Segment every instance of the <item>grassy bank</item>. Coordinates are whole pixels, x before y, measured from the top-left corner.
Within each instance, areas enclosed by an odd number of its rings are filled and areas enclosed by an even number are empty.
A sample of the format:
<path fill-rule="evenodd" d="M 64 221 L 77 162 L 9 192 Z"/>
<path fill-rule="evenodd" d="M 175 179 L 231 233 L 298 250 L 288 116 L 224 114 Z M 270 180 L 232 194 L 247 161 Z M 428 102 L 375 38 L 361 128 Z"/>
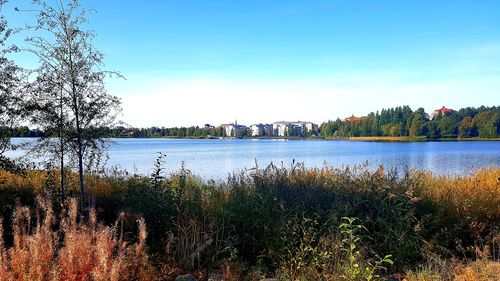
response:
<path fill-rule="evenodd" d="M 340 140 L 361 141 L 371 141 L 390 142 L 410 142 L 427 141 L 427 139 L 425 136 L 413 137 L 399 137 L 379 136 L 373 136 L 371 137 L 358 137 L 338 138 L 329 138 L 327 139 L 334 140 Z"/>
<path fill-rule="evenodd" d="M 435 141 L 500 141 L 500 138 L 458 138 L 456 137 L 452 138 L 448 137 L 444 138 L 430 139 L 424 136 L 411 137 L 405 136 L 400 137 L 378 136 L 374 136 L 370 137 L 354 137 L 340 138 L 342 137 L 336 138 L 324 138 L 327 140 L 338 140 L 361 141 L 367 141 L 390 142 L 414 142 Z"/>
<path fill-rule="evenodd" d="M 471 138 L 460 138 L 456 137 L 458 138 L 440 138 L 436 140 L 440 141 L 438 140 L 445 141 L 500 141 L 500 138 L 481 138 L 477 137 Z"/>
<path fill-rule="evenodd" d="M 470 176 L 439 176 L 426 172 L 409 172 L 401 174 L 381 168 L 374 172 L 361 167 L 341 169 L 328 168 L 308 169 L 298 165 L 282 167 L 272 165 L 246 174 L 235 174 L 223 182 L 203 182 L 182 170 L 166 178 L 125 177 L 119 173 L 103 176 L 88 176 L 86 180 L 95 214 L 81 221 L 75 214 L 74 201 L 60 202 L 55 184 L 58 174 L 54 171 L 29 171 L 25 176 L 0 173 L 0 212 L 3 219 L 3 242 L 0 253 L 0 267 L 6 275 L 18 272 L 30 272 L 30 277 L 49 272 L 61 272 L 69 261 L 62 259 L 70 251 L 76 255 L 82 255 L 88 263 L 75 265 L 71 272 L 91 276 L 104 276 L 102 280 L 117 276 L 132 276 L 139 279 L 158 279 L 171 280 L 181 273 L 193 273 L 204 281 L 211 272 L 222 273 L 227 280 L 258 280 L 265 276 L 277 276 L 285 280 L 364 280 L 406 276 L 408 280 L 493 280 L 500 274 L 498 265 L 500 213 L 500 169 L 481 170 Z M 51 251 L 44 259 L 17 261 L 18 253 L 32 253 L 48 237 L 60 237 L 52 242 Z M 77 179 L 75 175 L 68 175 L 68 196 L 77 194 Z M 77 250 L 82 241 L 87 241 L 87 253 Z M 36 196 L 43 196 L 42 203 L 36 204 Z"/>

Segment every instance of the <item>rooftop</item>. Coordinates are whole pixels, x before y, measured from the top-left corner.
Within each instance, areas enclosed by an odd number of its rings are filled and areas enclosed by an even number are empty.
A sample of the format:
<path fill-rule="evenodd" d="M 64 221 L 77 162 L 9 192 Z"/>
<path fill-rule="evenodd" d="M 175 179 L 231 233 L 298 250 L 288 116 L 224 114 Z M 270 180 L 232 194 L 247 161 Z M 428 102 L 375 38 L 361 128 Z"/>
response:
<path fill-rule="evenodd" d="M 348 117 L 344 120 L 351 121 L 355 121 L 360 119 L 360 117 L 357 117 L 353 115 L 352 115 Z"/>
<path fill-rule="evenodd" d="M 453 109 L 447 108 L 444 106 L 442 106 L 442 108 L 434 110 L 433 114 L 434 113 L 436 114 L 440 112 L 442 113 L 445 113 L 453 111 Z"/>

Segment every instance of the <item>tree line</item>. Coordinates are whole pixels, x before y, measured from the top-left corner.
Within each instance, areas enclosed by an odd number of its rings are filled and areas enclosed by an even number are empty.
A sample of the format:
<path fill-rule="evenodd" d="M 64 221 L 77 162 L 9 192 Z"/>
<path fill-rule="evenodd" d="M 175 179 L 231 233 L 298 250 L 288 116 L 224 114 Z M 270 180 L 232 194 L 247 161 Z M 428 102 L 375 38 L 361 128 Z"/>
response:
<path fill-rule="evenodd" d="M 217 138 L 226 136 L 225 131 L 222 127 L 202 127 L 198 126 L 182 127 L 161 127 L 133 128 L 126 128 L 122 126 L 117 126 L 115 127 L 107 127 L 100 129 L 106 132 L 104 134 L 112 138 L 157 138 L 161 137 L 182 138 L 201 138 L 212 137 Z M 39 137 L 52 138 L 57 137 L 56 131 L 43 131 L 39 129 L 32 129 L 27 126 L 19 126 L 21 127 L 9 128 L 12 137 L 28 138 L 35 137 Z M 246 137 L 251 135 L 250 130 L 244 130 L 242 137 Z"/>
<path fill-rule="evenodd" d="M 203 138 L 208 136 L 217 137 L 222 137 L 225 135 L 223 127 L 214 127 L 208 126 L 202 127 L 198 126 L 182 127 L 173 127 L 169 128 L 163 127 L 153 127 L 155 126 L 147 128 L 131 128 L 117 127 L 110 129 L 112 137 L 121 137 L 144 138 L 166 137 L 191 138 Z"/>
<path fill-rule="evenodd" d="M 428 114 L 422 107 L 414 111 L 408 106 L 401 106 L 370 113 L 366 116 L 353 120 L 342 120 L 338 118 L 334 121 L 323 122 L 320 128 L 321 136 L 326 138 L 345 137 L 376 137 L 380 136 L 401 137 L 425 137 L 429 139 L 450 138 L 493 138 L 500 137 L 500 106 L 482 106 L 477 108 L 469 107 L 438 114 Z M 187 138 L 226 137 L 224 128 L 206 125 L 202 127 L 198 126 L 182 127 L 169 127 L 127 128 L 120 126 L 101 129 L 106 131 L 103 135 L 118 138 L 153 138 L 160 137 Z M 12 137 L 57 137 L 55 130 L 48 132 L 37 129 L 31 129 L 25 126 L 10 128 Z M 251 137 L 251 129 L 242 132 L 242 137 Z"/>
<path fill-rule="evenodd" d="M 408 106 L 402 106 L 393 108 L 384 109 L 353 120 L 342 120 L 338 118 L 334 121 L 327 121 L 320 125 L 321 134 L 326 138 L 345 137 L 373 137 L 380 136 L 403 137 L 425 137 L 429 139 L 450 138 L 493 138 L 500 137 L 500 106 L 495 106 L 468 107 L 457 110 L 459 111 L 452 110 L 435 114 L 427 114 L 423 108 L 418 108 L 415 112 Z"/>

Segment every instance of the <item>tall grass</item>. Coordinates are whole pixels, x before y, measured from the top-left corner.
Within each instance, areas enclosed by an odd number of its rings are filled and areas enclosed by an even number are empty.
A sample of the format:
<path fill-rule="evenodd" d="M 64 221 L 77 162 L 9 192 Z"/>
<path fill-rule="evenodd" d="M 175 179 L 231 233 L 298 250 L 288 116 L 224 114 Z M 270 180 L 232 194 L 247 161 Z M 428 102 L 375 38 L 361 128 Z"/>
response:
<path fill-rule="evenodd" d="M 450 249 L 456 249 L 455 254 L 465 258 L 474 256 L 478 248 L 490 247 L 492 258 L 498 259 L 500 249 L 498 244 L 500 229 L 500 169 L 483 169 L 470 176 L 437 176 L 427 173 L 419 174 L 420 182 L 419 194 L 427 208 L 422 220 L 424 224 L 423 235 L 427 238 L 425 245 L 427 249 L 434 251 L 441 251 L 444 255 Z"/>
<path fill-rule="evenodd" d="M 29 171 L 26 177 L 0 172 L 0 211 L 3 218 L 5 243 L 2 247 L 2 267 L 13 273 L 13 264 L 23 264 L 22 258 L 18 263 L 12 263 L 12 249 L 27 249 L 21 237 L 36 237 L 37 243 L 51 243 L 53 249 L 39 256 L 40 262 L 49 259 L 48 273 L 60 272 L 61 252 L 68 258 L 62 263 L 73 264 L 79 269 L 64 268 L 64 272 L 106 272 L 101 276 L 110 276 L 117 271 L 141 273 L 147 269 L 134 269 L 131 264 L 151 264 L 168 279 L 176 274 L 191 272 L 205 278 L 211 272 L 220 272 L 238 281 L 245 275 L 259 276 L 278 275 L 288 279 L 326 280 L 346 276 L 346 253 L 343 249 L 342 217 L 357 218 L 356 223 L 363 226 L 356 234 L 356 263 L 364 270 L 381 266 L 370 275 L 400 273 L 407 272 L 410 278 L 432 274 L 453 279 L 464 274 L 482 274 L 480 268 L 499 260 L 500 194 L 500 168 L 480 170 L 471 175 L 453 176 L 439 176 L 428 172 L 385 170 L 382 166 L 374 172 L 365 166 L 340 168 L 326 167 L 310 169 L 296 163 L 290 166 L 273 165 L 243 173 L 234 173 L 224 182 L 203 181 L 190 175 L 185 168 L 169 176 L 159 175 L 155 178 L 122 175 L 90 176 L 86 178 L 95 211 L 84 223 L 70 207 L 66 212 L 59 207 L 52 209 L 38 207 L 43 216 L 15 206 L 16 198 L 25 205 L 35 208 L 36 195 L 51 196 L 48 173 L 44 171 Z M 141 217 L 148 223 L 148 237 L 138 235 L 135 224 Z M 60 241 L 83 241 L 74 250 Z M 69 174 L 67 191 L 77 190 L 77 181 L 72 181 Z M 393 264 L 379 262 L 389 255 Z M 77 263 L 68 257 L 83 255 Z M 144 252 L 145 242 L 149 245 L 148 256 Z M 49 227 L 58 231 L 47 234 Z M 41 268 L 28 272 L 45 272 Z M 367 274 L 355 273 L 361 278 Z M 61 206 L 54 198 L 54 205 Z M 81 248 L 94 249 L 85 252 Z M 17 215 L 12 219 L 13 210 Z M 106 257 L 101 261 L 96 257 Z"/>
<path fill-rule="evenodd" d="M 88 220 L 78 218 L 77 209 L 77 201 L 73 199 L 68 202 L 68 210 L 63 211 L 60 218 L 56 221 L 50 200 L 39 198 L 37 202 L 37 210 L 33 219 L 32 213 L 28 207 L 17 206 L 13 218 L 13 246 L 6 248 L 2 239 L 0 245 L 0 280 L 129 280 L 146 279 L 151 274 L 145 246 L 147 233 L 145 223 L 143 219 L 138 220 L 138 241 L 130 244 L 123 240 L 120 232 L 119 221 L 111 228 L 98 223 L 95 212 L 91 209 Z M 3 236 L 3 230 L 0 226 L 0 236 Z"/>

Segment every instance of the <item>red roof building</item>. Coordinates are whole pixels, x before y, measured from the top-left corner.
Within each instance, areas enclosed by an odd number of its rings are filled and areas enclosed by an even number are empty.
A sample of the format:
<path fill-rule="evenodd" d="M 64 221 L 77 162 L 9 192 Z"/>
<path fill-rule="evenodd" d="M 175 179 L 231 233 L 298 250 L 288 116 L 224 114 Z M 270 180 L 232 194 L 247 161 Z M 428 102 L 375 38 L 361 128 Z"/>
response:
<path fill-rule="evenodd" d="M 442 108 L 434 110 L 432 114 L 434 115 L 438 115 L 439 113 L 444 114 L 450 112 L 454 111 L 453 110 L 453 109 L 446 108 L 445 106 L 442 106 Z"/>
<path fill-rule="evenodd" d="M 361 117 L 357 117 L 353 115 L 350 115 L 352 116 L 346 118 L 345 120 L 348 121 L 352 122 L 353 121 L 359 120 L 360 118 Z"/>

